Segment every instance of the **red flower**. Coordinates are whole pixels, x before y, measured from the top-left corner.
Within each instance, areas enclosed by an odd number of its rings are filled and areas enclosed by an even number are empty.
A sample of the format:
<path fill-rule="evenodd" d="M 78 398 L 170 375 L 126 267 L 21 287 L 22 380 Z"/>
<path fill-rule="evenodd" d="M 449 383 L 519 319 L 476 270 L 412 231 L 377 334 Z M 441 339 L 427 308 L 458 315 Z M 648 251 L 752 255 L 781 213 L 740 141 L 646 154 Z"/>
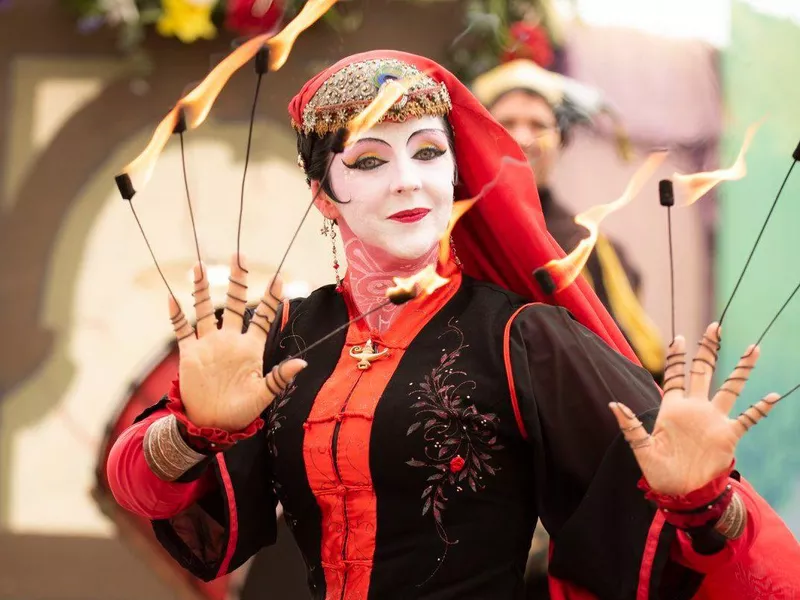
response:
<path fill-rule="evenodd" d="M 547 32 L 543 27 L 525 22 L 516 22 L 509 29 L 510 41 L 502 56 L 503 62 L 519 59 L 528 59 L 533 61 L 543 68 L 549 67 L 554 62 L 554 52 Z"/>
<path fill-rule="evenodd" d="M 284 9 L 284 0 L 228 0 L 225 27 L 241 34 L 247 35 L 264 33 L 276 30 L 282 20 Z"/>
<path fill-rule="evenodd" d="M 465 460 L 460 456 L 456 456 L 451 459 L 450 464 L 450 468 L 451 472 L 456 473 L 460 472 L 463 468 L 465 464 Z"/>

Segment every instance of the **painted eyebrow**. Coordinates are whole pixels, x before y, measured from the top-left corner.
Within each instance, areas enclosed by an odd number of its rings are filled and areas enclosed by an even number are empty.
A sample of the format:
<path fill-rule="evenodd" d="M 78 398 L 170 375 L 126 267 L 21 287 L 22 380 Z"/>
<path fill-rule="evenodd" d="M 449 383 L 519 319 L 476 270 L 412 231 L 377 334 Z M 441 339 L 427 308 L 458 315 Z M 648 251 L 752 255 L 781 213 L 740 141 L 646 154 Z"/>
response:
<path fill-rule="evenodd" d="M 447 134 L 443 129 L 435 128 L 427 128 L 425 129 L 421 129 L 416 131 L 409 136 L 407 143 L 411 141 L 415 136 L 425 133 L 434 132 L 438 132 L 442 134 Z"/>
<path fill-rule="evenodd" d="M 359 138 L 356 143 L 357 144 L 363 142 L 374 142 L 382 144 L 388 146 L 390 146 L 390 144 L 384 140 L 378 138 L 368 137 L 362 137 L 364 138 Z"/>
<path fill-rule="evenodd" d="M 411 141 L 415 136 L 425 133 L 432 132 L 438 132 L 443 134 L 447 134 L 443 129 L 435 128 L 428 128 L 422 129 L 416 131 L 409 136 L 407 143 Z M 359 139 L 356 143 L 367 142 L 372 142 L 379 143 L 383 145 L 390 146 L 388 142 L 384 140 L 379 138 L 369 137 L 364 137 Z"/>

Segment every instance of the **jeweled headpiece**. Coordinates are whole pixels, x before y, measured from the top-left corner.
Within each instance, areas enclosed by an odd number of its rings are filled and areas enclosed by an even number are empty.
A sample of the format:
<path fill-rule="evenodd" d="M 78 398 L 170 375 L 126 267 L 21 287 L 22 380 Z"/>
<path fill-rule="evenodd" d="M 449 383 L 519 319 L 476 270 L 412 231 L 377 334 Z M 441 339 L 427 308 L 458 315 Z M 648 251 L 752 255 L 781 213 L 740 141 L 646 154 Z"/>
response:
<path fill-rule="evenodd" d="M 413 66 L 395 59 L 372 59 L 349 64 L 329 77 L 308 102 L 303 111 L 302 125 L 292 121 L 293 128 L 306 134 L 314 132 L 320 136 L 343 127 L 375 98 L 381 88 L 387 81 L 407 78 L 414 82 L 409 89 L 380 120 L 403 121 L 409 118 L 425 116 L 443 116 L 450 112 L 452 105 L 449 93 L 444 83 L 439 83 Z"/>

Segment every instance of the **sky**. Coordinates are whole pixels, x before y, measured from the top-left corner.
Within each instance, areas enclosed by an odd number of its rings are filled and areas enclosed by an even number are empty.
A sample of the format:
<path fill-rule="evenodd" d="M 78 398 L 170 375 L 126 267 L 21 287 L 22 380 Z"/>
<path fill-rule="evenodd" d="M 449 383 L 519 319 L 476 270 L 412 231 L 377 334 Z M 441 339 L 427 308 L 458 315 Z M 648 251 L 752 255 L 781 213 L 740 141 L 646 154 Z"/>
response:
<path fill-rule="evenodd" d="M 731 10 L 732 0 L 671 0 L 667 2 L 660 0 L 556 0 L 556 4 L 564 15 L 577 15 L 588 24 L 603 26 L 622 26 L 670 37 L 700 39 L 718 47 L 724 47 L 730 42 Z M 792 20 L 800 25 L 800 0 L 734 0 L 767 14 Z"/>

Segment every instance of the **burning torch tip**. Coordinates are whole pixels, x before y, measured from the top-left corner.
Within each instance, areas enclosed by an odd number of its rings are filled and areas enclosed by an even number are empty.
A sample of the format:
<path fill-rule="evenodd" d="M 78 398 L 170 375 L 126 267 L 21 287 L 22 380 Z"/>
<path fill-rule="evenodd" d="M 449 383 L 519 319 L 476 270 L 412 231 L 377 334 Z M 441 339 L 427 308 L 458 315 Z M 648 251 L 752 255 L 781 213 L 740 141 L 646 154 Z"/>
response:
<path fill-rule="evenodd" d="M 388 299 L 395 305 L 401 305 L 413 299 L 418 295 L 417 288 L 419 287 L 415 286 L 410 290 L 401 289 L 387 292 Z"/>
<path fill-rule="evenodd" d="M 673 182 L 668 179 L 659 180 L 659 194 L 660 204 L 665 207 L 670 207 L 675 205 Z"/>
<path fill-rule="evenodd" d="M 265 75 L 269 70 L 270 48 L 266 45 L 262 45 L 255 56 L 255 71 L 257 75 Z"/>
<path fill-rule="evenodd" d="M 176 121 L 173 131 L 174 134 L 181 134 L 187 131 L 188 128 L 186 116 L 184 107 L 182 106 L 178 109 Z"/>
<path fill-rule="evenodd" d="M 123 173 L 116 176 L 115 179 L 116 184 L 121 195 L 124 200 L 131 201 L 136 192 L 131 180 L 127 173 Z"/>
<path fill-rule="evenodd" d="M 540 267 L 533 271 L 533 276 L 545 294 L 552 295 L 556 290 L 556 284 L 551 275 L 545 267 Z"/>

